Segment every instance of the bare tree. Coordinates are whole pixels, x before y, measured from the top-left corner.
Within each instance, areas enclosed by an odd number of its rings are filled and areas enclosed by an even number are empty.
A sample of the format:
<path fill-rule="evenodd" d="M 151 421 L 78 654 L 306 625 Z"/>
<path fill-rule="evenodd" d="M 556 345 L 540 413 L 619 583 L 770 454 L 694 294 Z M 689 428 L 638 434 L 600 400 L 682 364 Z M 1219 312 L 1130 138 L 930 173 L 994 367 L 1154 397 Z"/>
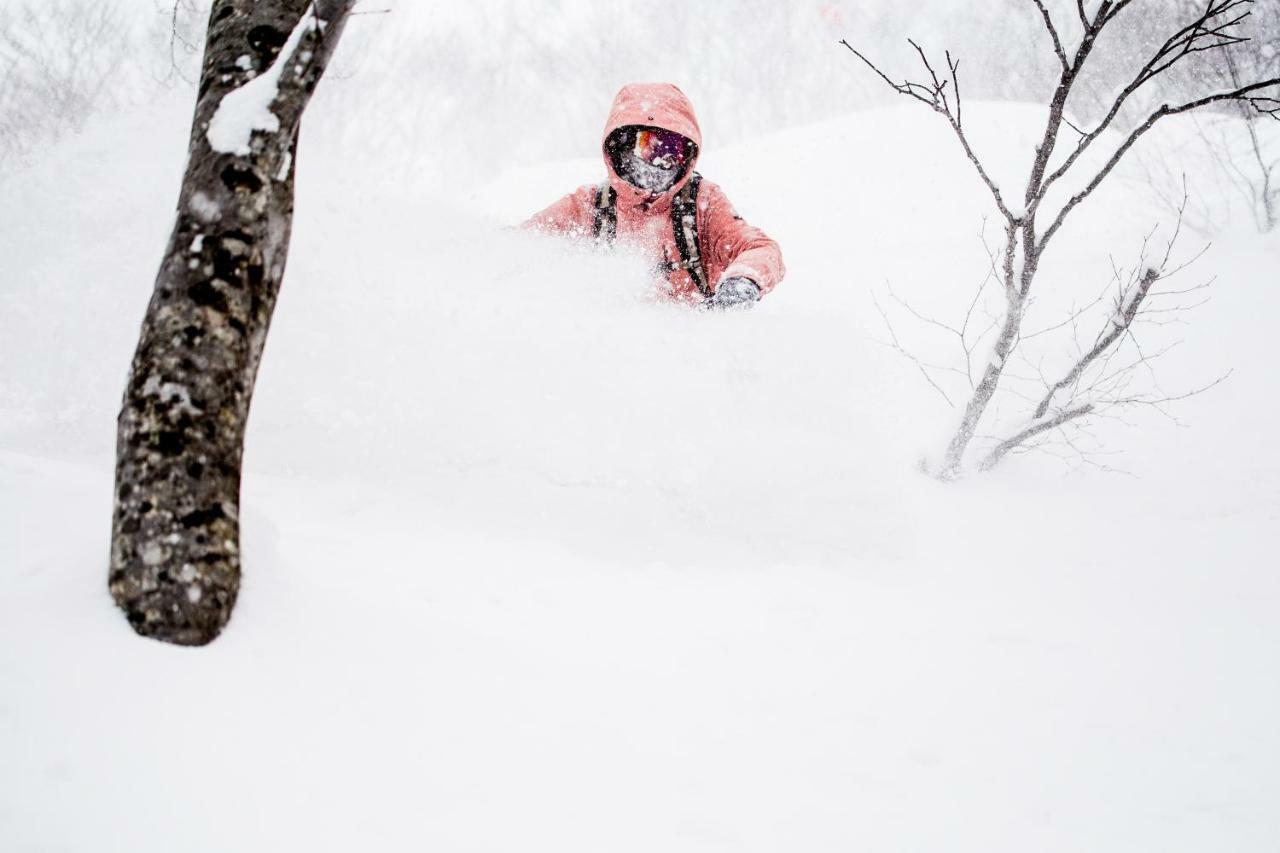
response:
<path fill-rule="evenodd" d="M 1241 156 L 1234 152 L 1224 134 L 1217 139 L 1224 164 L 1232 179 L 1232 183 L 1244 195 L 1260 231 L 1269 232 L 1280 223 L 1280 152 L 1274 146 L 1268 147 L 1264 141 L 1258 125 L 1259 116 L 1241 105 L 1240 116 L 1245 126 L 1247 141 Z M 1229 85 L 1239 86 L 1241 78 L 1240 70 L 1228 54 L 1225 64 Z M 1280 107 L 1279 101 L 1272 107 Z"/>
<path fill-rule="evenodd" d="M 1268 232 L 1280 225 L 1280 126 L 1273 124 L 1248 102 L 1225 102 L 1186 119 L 1189 132 L 1156 141 L 1140 152 L 1137 165 L 1144 178 L 1145 190 L 1170 210 L 1178 208 L 1183 172 L 1189 173 L 1201 195 L 1197 209 L 1188 212 L 1188 225 L 1208 235 L 1216 232 L 1228 222 L 1237 204 L 1247 210 L 1259 232 Z M 1258 49 L 1249 51 L 1217 51 L 1206 54 L 1194 70 L 1194 83 L 1225 89 L 1239 88 L 1246 80 L 1280 76 L 1280 0 L 1255 0 L 1252 18 Z M 1174 13 L 1185 15 L 1195 12 L 1200 0 L 1163 0 Z M 1176 82 L 1184 87 L 1190 82 L 1184 79 Z"/>
<path fill-rule="evenodd" d="M 1044 0 L 1026 0 L 1042 22 L 1058 66 L 1058 79 L 1049 101 L 1047 120 L 1019 198 L 1005 195 L 971 145 L 964 124 L 957 61 L 947 52 L 944 66 L 937 66 L 914 41 L 910 42 L 925 72 L 921 81 L 895 81 L 847 41 L 841 42 L 895 92 L 925 104 L 944 118 L 990 194 L 1004 222 L 1005 240 L 999 255 L 998 275 L 1004 291 L 1004 308 L 990 356 L 983 367 L 935 474 L 952 479 L 963 471 L 969 449 L 1022 335 L 1022 326 L 1044 255 L 1070 214 L 1096 191 L 1130 149 L 1162 119 L 1221 103 L 1246 103 L 1257 111 L 1275 116 L 1280 103 L 1265 93 L 1280 84 L 1280 77 L 1271 77 L 1178 100 L 1144 111 L 1100 165 L 1080 179 L 1082 156 L 1115 127 L 1122 110 L 1154 80 L 1199 53 L 1234 50 L 1250 40 L 1241 33 L 1253 0 L 1200 0 L 1196 14 L 1184 23 L 1168 22 L 1168 35 L 1150 54 L 1133 77 L 1121 86 L 1091 127 L 1081 128 L 1067 118 L 1072 95 L 1101 35 L 1134 0 L 1075 1 L 1071 23 L 1056 21 Z M 1092 413 L 1096 407 L 1074 396 L 1065 402 L 1058 393 L 1077 379 L 1069 375 L 1036 405 L 1029 420 L 983 458 L 988 466 L 1031 438 Z M 1121 333 L 1101 332 L 1086 368 L 1126 338 L 1123 333 L 1162 272 L 1158 266 L 1141 272 L 1118 308 Z M 1079 188 L 1055 208 L 1045 201 L 1054 185 L 1070 176 Z"/>
<path fill-rule="evenodd" d="M 96 109 L 111 105 L 116 95 L 111 84 L 118 82 L 129 51 L 129 26 L 117 2 L 87 2 L 83 0 L 25 0 L 8 6 L 0 5 L 0 177 L 38 148 L 53 142 L 65 133 L 77 131 Z"/>
<path fill-rule="evenodd" d="M 231 615 L 240 581 L 239 492 L 244 430 L 257 371 L 285 265 L 291 229 L 298 129 L 305 108 L 342 33 L 354 0 L 214 0 L 211 8 L 199 90 L 175 224 L 143 324 L 120 412 L 109 589 L 137 633 L 178 644 L 202 645 L 217 637 Z"/>

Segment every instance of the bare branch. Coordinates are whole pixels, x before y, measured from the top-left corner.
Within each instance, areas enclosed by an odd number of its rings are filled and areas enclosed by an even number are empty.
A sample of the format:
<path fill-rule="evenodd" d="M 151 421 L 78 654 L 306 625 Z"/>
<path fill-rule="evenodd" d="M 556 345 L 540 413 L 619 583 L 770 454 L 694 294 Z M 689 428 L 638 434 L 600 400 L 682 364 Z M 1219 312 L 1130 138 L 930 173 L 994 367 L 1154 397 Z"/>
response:
<path fill-rule="evenodd" d="M 1159 278 L 1159 270 L 1150 267 L 1144 274 L 1137 287 L 1127 298 L 1127 302 L 1120 300 L 1108 324 L 1108 328 L 1099 338 L 1093 347 L 1059 380 L 1053 385 L 1037 407 L 1033 415 L 1034 420 L 1043 418 L 1057 393 L 1075 383 L 1087 368 L 1127 331 L 1149 289 Z"/>
<path fill-rule="evenodd" d="M 901 306 L 917 319 L 929 325 L 934 326 L 951 334 L 959 336 L 961 334 L 960 330 L 955 328 L 924 314 L 916 309 L 908 302 L 897 295 L 890 284 L 888 290 L 891 297 Z"/>
<path fill-rule="evenodd" d="M 1174 395 L 1168 395 L 1156 398 L 1146 397 L 1137 397 L 1121 399 L 1110 401 L 1112 405 L 1133 405 L 1153 407 L 1158 409 L 1165 404 L 1173 402 L 1180 402 L 1205 393 L 1210 390 L 1227 381 L 1233 374 L 1235 370 L 1229 370 L 1210 382 L 1204 385 L 1183 393 Z"/>
<path fill-rule="evenodd" d="M 1280 85 L 1280 78 L 1272 78 L 1227 92 L 1216 93 L 1176 106 L 1164 105 L 1149 115 L 1146 120 L 1133 130 L 1086 186 L 1066 203 L 1052 223 L 1039 240 L 1038 247 L 1041 251 L 1061 226 L 1072 209 L 1089 196 L 1116 166 L 1132 146 L 1160 120 L 1164 117 L 1194 110 L 1212 103 L 1233 100 L 1249 100 L 1246 96 L 1252 92 L 1274 86 Z"/>
<path fill-rule="evenodd" d="M 1086 132 L 1081 129 L 1069 120 L 1064 117 L 1063 118 L 1063 123 L 1067 125 L 1070 129 L 1074 131 L 1078 134 L 1082 136 L 1086 135 Z"/>
<path fill-rule="evenodd" d="M 840 40 L 842 44 L 864 63 L 894 91 L 922 102 L 947 119 L 966 155 L 991 194 L 1000 212 L 1007 220 L 1016 220 L 1004 200 L 999 187 L 991 177 L 971 146 L 961 124 L 961 107 L 959 103 L 957 75 L 958 62 L 952 63 L 948 54 L 948 63 L 952 77 L 951 81 L 940 80 L 922 48 L 914 41 L 908 40 L 920 57 L 932 81 L 931 86 L 905 80 L 901 83 L 897 83 L 846 40 Z M 957 101 L 955 110 L 946 95 L 947 82 L 951 82 Z"/>
<path fill-rule="evenodd" d="M 1250 97 L 1245 99 L 1260 113 L 1268 115 L 1280 121 L 1280 99 L 1274 98 L 1267 96 L 1258 96 L 1256 97 Z"/>
<path fill-rule="evenodd" d="M 880 303 L 873 293 L 873 301 L 885 324 L 886 329 L 890 336 L 891 341 L 888 345 L 915 364 L 921 374 L 932 388 L 940 394 L 950 407 L 954 408 L 955 404 L 947 393 L 937 383 L 928 372 L 927 366 L 917 357 L 902 346 L 897 337 L 892 324 Z"/>
<path fill-rule="evenodd" d="M 1131 0 L 1118 0 L 1118 2 L 1105 2 L 1100 5 L 1098 19 L 1103 26 L 1108 23 L 1113 19 L 1127 6 L 1133 1 Z M 1252 0 L 1247 1 L 1252 3 Z"/>
<path fill-rule="evenodd" d="M 1039 10 L 1053 45 L 1054 51 L 1064 72 L 1068 71 L 1070 66 L 1057 30 L 1054 25 L 1048 9 L 1041 0 L 1030 0 Z"/>
<path fill-rule="evenodd" d="M 1205 50 L 1217 49 L 1248 41 L 1246 37 L 1235 35 L 1227 31 L 1244 21 L 1250 13 L 1244 12 L 1229 20 L 1210 27 L 1209 21 L 1230 13 L 1241 5 L 1250 4 L 1254 0 L 1212 0 L 1197 18 L 1169 37 L 1153 54 L 1135 76 L 1113 100 L 1106 114 L 1093 130 L 1084 134 L 1066 160 L 1036 187 L 1029 187 L 1034 193 L 1034 199 L 1028 202 L 1033 207 L 1042 200 L 1051 186 L 1068 172 L 1078 159 L 1111 125 L 1129 98 L 1151 80 L 1191 54 Z"/>
<path fill-rule="evenodd" d="M 1051 417 L 1032 423 L 1013 436 L 1003 441 L 988 453 L 978 467 L 982 470 L 990 470 L 1009 452 L 1023 445 L 1029 440 L 1047 431 L 1058 428 L 1071 421 L 1088 415 L 1095 409 L 1092 403 L 1086 403 L 1078 407 L 1060 412 Z"/>
<path fill-rule="evenodd" d="M 1079 20 L 1084 28 L 1088 30 L 1092 27 L 1092 23 L 1089 19 L 1084 5 L 1083 0 L 1076 0 L 1076 6 Z"/>
<path fill-rule="evenodd" d="M 1022 334 L 1022 340 L 1030 340 L 1061 329 L 1069 325 L 1073 325 L 1076 321 L 1102 302 L 1105 297 L 1106 290 L 1109 289 L 1110 283 L 1094 300 L 1082 307 L 1072 310 L 1064 320 L 1031 333 Z"/>
<path fill-rule="evenodd" d="M 952 86 L 955 96 L 956 102 L 955 123 L 958 128 L 962 125 L 962 103 L 958 78 L 958 70 L 959 60 L 953 60 L 949 51 L 944 51 L 945 59 L 950 71 Z"/>
<path fill-rule="evenodd" d="M 179 21 L 180 7 L 185 6 L 189 12 L 195 11 L 189 0 L 174 0 L 171 17 L 169 50 L 170 58 L 170 76 L 176 75 L 185 82 L 189 83 L 194 82 L 186 77 L 179 65 L 177 58 L 177 50 L 179 43 L 187 55 L 193 54 L 199 49 L 179 32 Z"/>
<path fill-rule="evenodd" d="M 920 101 L 938 112 L 938 107 L 933 98 L 927 98 L 915 90 L 929 91 L 928 90 L 905 81 L 900 84 L 891 79 L 864 55 L 856 49 L 846 40 L 842 39 L 839 43 L 847 48 L 859 59 L 864 63 L 888 85 L 897 92 Z"/>

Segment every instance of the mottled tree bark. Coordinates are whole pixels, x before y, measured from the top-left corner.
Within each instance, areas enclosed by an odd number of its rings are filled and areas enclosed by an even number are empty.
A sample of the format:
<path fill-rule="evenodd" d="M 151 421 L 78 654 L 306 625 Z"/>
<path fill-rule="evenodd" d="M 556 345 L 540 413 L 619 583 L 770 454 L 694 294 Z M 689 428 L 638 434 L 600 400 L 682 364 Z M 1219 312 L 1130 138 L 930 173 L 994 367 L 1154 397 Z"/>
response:
<path fill-rule="evenodd" d="M 227 623 L 236 599 L 240 580 L 239 495 L 243 437 L 256 375 L 285 264 L 290 236 L 298 123 L 341 33 L 353 0 L 215 0 L 212 6 L 198 96 L 175 223 L 143 325 L 120 412 L 109 589 L 137 633 L 177 644 L 201 645 L 213 640 Z M 215 151 L 207 130 L 224 97 L 274 68 L 280 77 L 268 108 L 277 121 L 259 122 L 238 151 Z"/>

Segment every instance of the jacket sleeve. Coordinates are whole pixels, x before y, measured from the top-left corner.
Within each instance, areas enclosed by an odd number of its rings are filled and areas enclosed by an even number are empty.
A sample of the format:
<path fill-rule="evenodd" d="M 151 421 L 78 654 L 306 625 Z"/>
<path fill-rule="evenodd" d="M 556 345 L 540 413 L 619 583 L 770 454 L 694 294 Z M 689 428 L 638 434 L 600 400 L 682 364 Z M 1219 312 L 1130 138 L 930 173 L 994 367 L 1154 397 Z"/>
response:
<path fill-rule="evenodd" d="M 733 277 L 747 277 L 759 286 L 762 293 L 768 293 L 781 281 L 786 271 L 778 244 L 759 229 L 749 224 L 739 216 L 719 186 L 705 182 L 698 204 L 706 203 L 701 240 L 704 253 L 711 258 L 714 268 L 723 270 L 714 285 L 718 286 L 720 280 Z"/>
<path fill-rule="evenodd" d="M 584 185 L 533 216 L 520 225 L 522 229 L 540 231 L 574 237 L 591 237 L 594 228 L 596 185 Z"/>

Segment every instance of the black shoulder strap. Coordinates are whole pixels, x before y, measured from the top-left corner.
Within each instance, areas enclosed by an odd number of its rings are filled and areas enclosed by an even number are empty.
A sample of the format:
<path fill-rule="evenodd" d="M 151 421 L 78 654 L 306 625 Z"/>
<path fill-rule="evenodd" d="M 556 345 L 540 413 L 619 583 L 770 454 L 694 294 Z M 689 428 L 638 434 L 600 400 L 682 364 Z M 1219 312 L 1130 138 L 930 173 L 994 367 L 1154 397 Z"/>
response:
<path fill-rule="evenodd" d="M 681 260 L 665 265 L 668 271 L 683 269 L 688 271 L 699 291 L 705 296 L 711 296 L 711 288 L 706 276 L 701 257 L 698 229 L 697 202 L 701 180 L 701 175 L 696 172 L 671 202 L 673 234 Z M 611 245 L 616 238 L 617 222 L 616 193 L 607 181 L 596 189 L 593 235 L 599 241 Z"/>
<path fill-rule="evenodd" d="M 670 270 L 681 269 L 687 270 L 701 293 L 705 296 L 711 296 L 711 288 L 706 276 L 700 255 L 700 246 L 698 232 L 697 201 L 701 178 L 698 173 L 694 173 L 689 181 L 676 196 L 672 204 L 672 221 L 674 236 L 681 260 L 670 264 Z"/>
<path fill-rule="evenodd" d="M 593 232 L 593 237 L 611 246 L 615 240 L 617 225 L 616 193 L 606 180 L 596 191 L 595 198 L 595 212 Z"/>

